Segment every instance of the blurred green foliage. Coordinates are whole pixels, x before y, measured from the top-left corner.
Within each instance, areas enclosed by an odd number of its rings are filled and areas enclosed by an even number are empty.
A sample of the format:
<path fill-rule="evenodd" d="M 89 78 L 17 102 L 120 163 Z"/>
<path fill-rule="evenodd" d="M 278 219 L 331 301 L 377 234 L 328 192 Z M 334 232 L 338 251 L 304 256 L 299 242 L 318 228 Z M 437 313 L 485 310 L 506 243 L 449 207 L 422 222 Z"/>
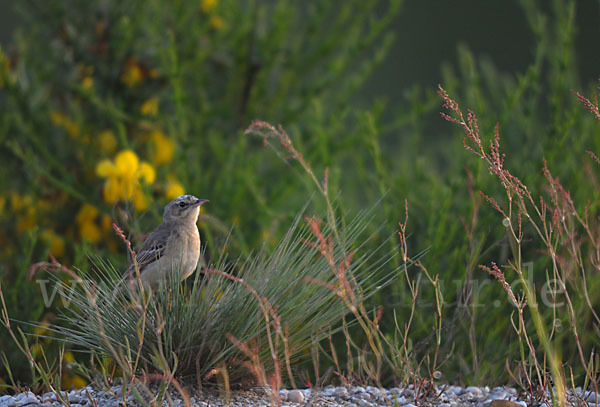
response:
<path fill-rule="evenodd" d="M 506 382 L 505 359 L 516 357 L 519 348 L 509 320 L 513 310 L 501 289 L 476 266 L 493 260 L 501 264 L 510 256 L 499 215 L 480 198 L 479 191 L 498 197 L 502 190 L 483 163 L 472 159 L 450 126 L 444 133 L 430 134 L 440 105 L 434 89 L 412 89 L 401 108 L 378 102 L 369 107 L 357 101 L 357 91 L 386 54 L 393 38 L 386 28 L 401 2 L 363 1 L 297 3 L 220 0 L 65 2 L 52 0 L 21 5 L 27 28 L 16 37 L 14 51 L 2 53 L 0 84 L 0 159 L 4 165 L 0 178 L 0 268 L 4 289 L 19 293 L 38 290 L 25 276 L 29 263 L 45 259 L 50 251 L 64 264 L 86 268 L 84 253 L 91 249 L 124 266 L 125 251 L 109 227 L 114 220 L 127 229 L 136 243 L 157 223 L 164 203 L 183 191 L 211 199 L 199 223 L 209 256 L 222 248 L 231 228 L 234 232 L 226 247 L 233 255 L 244 254 L 264 243 L 272 247 L 314 190 L 309 178 L 292 162 L 287 165 L 258 139 L 242 133 L 254 118 L 282 124 L 318 175 L 329 167 L 329 188 L 337 194 L 340 215 L 383 201 L 373 224 L 386 224 L 390 234 L 404 215 L 406 199 L 409 207 L 409 248 L 414 253 L 427 249 L 423 264 L 440 278 L 445 296 L 442 365 L 437 367 L 450 382 Z M 460 66 L 443 68 L 445 89 L 463 105 L 477 111 L 482 131 L 491 136 L 498 121 L 508 167 L 536 192 L 543 192 L 542 156 L 581 207 L 591 202 L 590 213 L 598 212 L 598 189 L 583 186 L 597 173 L 584 151 L 600 151 L 596 124 L 569 91 L 575 88 L 591 94 L 592 85 L 579 83 L 575 63 L 575 2 L 555 1 L 549 14 L 540 11 L 533 0 L 521 3 L 537 43 L 530 66 L 522 73 L 504 73 L 459 45 Z M 423 357 L 433 341 L 432 289 L 423 283 L 410 341 L 415 361 Z M 394 336 L 393 311 L 401 322 L 409 317 L 410 299 L 404 275 L 372 303 L 385 305 L 381 327 Z M 20 307 L 16 295 L 8 310 L 19 320 L 40 320 L 44 312 L 32 293 L 28 299 L 32 309 Z M 524 255 L 538 280 L 545 281 L 547 259 L 533 240 Z M 576 363 L 568 329 L 559 338 L 567 362 Z M 588 350 L 598 338 L 586 324 L 581 341 Z M 391 109 L 395 114 L 391 123 L 383 119 Z M 558 316 L 568 326 L 568 315 Z M 587 324 L 584 307 L 581 322 Z M 593 288 L 600 281 L 592 276 Z"/>
<path fill-rule="evenodd" d="M 346 103 L 385 54 L 393 38 L 384 30 L 401 4 L 396 0 L 377 10 L 383 17 L 372 17 L 380 1 L 349 1 L 343 5 L 245 1 L 207 0 L 174 2 L 150 1 L 86 3 L 52 1 L 20 5 L 27 30 L 20 31 L 11 54 L 2 53 L 2 108 L 1 157 L 5 171 L 2 177 L 2 271 L 5 290 L 32 289 L 18 249 L 28 242 L 27 231 L 38 228 L 40 237 L 27 261 L 45 260 L 49 251 L 63 264 L 86 268 L 86 261 L 78 255 L 90 249 L 113 260 L 113 264 L 125 265 L 126 257 L 110 226 L 114 220 L 125 228 L 137 243 L 159 221 L 163 204 L 185 191 L 211 199 L 211 207 L 201 216 L 200 227 L 209 254 L 219 248 L 233 226 L 236 239 L 231 239 L 231 255 L 241 254 L 264 243 L 272 246 L 310 195 L 301 176 L 282 170 L 277 158 L 263 148 L 261 139 L 244 136 L 243 131 L 255 117 L 280 122 L 306 134 L 303 146 L 313 161 L 322 161 L 343 139 L 346 124 L 328 119 L 336 112 L 348 111 Z M 12 316 L 25 321 L 42 317 L 12 302 L 8 305 Z"/>

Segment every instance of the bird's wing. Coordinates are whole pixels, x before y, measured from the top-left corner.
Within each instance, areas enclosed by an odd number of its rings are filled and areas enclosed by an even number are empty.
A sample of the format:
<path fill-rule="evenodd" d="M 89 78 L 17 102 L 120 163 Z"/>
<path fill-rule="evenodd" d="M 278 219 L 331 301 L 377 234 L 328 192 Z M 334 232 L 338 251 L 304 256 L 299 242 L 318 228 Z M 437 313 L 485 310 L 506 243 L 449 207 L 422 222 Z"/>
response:
<path fill-rule="evenodd" d="M 162 224 L 154 230 L 145 240 L 141 248 L 137 253 L 136 260 L 140 273 L 142 273 L 145 267 L 159 259 L 164 253 L 170 233 L 169 229 Z M 126 274 L 135 272 L 133 261 L 127 269 Z"/>

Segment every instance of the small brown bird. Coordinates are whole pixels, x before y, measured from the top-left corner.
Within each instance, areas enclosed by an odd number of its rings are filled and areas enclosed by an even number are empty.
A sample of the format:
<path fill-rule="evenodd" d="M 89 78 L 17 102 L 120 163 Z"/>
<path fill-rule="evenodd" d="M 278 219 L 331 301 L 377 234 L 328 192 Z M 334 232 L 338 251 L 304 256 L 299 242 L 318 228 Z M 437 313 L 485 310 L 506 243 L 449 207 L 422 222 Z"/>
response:
<path fill-rule="evenodd" d="M 196 224 L 199 216 L 200 206 L 209 201 L 205 199 L 199 199 L 191 195 L 183 195 L 170 202 L 165 208 L 163 216 L 163 222 L 153 231 L 146 238 L 136 257 L 136 262 L 139 269 L 141 280 L 145 288 L 157 289 L 161 280 L 166 280 L 175 273 L 179 274 L 177 278 L 182 281 L 191 275 L 196 269 L 200 253 L 200 238 L 198 229 Z M 131 262 L 124 275 L 126 279 L 135 277 L 135 263 Z"/>

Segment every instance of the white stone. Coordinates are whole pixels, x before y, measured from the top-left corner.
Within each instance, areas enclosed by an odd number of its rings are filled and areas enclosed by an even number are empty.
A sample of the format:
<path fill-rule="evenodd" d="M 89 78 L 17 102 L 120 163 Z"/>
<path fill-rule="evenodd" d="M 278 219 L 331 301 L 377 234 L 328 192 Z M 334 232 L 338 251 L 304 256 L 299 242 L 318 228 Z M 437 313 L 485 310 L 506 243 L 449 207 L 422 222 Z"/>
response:
<path fill-rule="evenodd" d="M 29 405 L 36 405 L 40 404 L 40 402 L 38 398 L 32 393 L 22 393 L 15 398 L 17 407 Z M 24 397 L 19 397 L 19 396 L 23 396 Z"/>
<path fill-rule="evenodd" d="M 69 402 L 73 404 L 83 404 L 83 399 L 80 395 L 76 394 L 69 394 Z"/>
<path fill-rule="evenodd" d="M 482 395 L 483 392 L 482 391 L 480 388 L 473 386 L 469 386 L 464 390 L 467 392 L 469 392 L 475 395 L 479 395 L 478 396 Z"/>
<path fill-rule="evenodd" d="M 5 395 L 0 397 L 0 407 L 13 407 L 16 405 L 16 401 L 15 398 L 9 395 Z"/>
<path fill-rule="evenodd" d="M 295 403 L 301 403 L 304 401 L 305 397 L 304 398 L 304 393 L 298 390 L 292 390 L 288 392 L 288 401 Z"/>
<path fill-rule="evenodd" d="M 403 396 L 407 397 L 408 398 L 413 398 L 414 396 L 414 391 L 411 389 L 405 389 L 403 392 Z"/>
<path fill-rule="evenodd" d="M 597 394 L 594 392 L 590 390 L 585 392 L 585 399 L 587 402 L 591 402 L 596 403 L 597 401 Z"/>
<path fill-rule="evenodd" d="M 405 404 L 407 401 L 406 397 L 393 395 L 391 398 L 391 400 L 393 403 L 397 403 L 401 405 Z"/>
<path fill-rule="evenodd" d="M 365 400 L 370 400 L 372 397 L 370 393 L 364 392 L 358 394 L 358 397 Z"/>
<path fill-rule="evenodd" d="M 288 390 L 284 389 L 283 389 L 279 391 L 279 396 L 282 402 L 283 401 L 287 401 L 288 399 Z"/>

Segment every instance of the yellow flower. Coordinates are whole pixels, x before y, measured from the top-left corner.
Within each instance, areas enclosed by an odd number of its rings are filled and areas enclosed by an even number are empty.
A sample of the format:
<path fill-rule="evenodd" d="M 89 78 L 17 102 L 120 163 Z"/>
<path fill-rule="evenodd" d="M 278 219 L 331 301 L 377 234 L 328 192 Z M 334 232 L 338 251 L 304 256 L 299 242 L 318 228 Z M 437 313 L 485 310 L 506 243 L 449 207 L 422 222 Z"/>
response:
<path fill-rule="evenodd" d="M 82 80 L 81 85 L 85 90 L 88 90 L 92 88 L 94 83 L 93 78 L 89 76 L 87 76 Z"/>
<path fill-rule="evenodd" d="M 101 220 L 101 224 L 102 228 L 105 232 L 113 230 L 112 229 L 112 222 L 113 224 L 112 218 L 108 215 L 102 215 Z"/>
<path fill-rule="evenodd" d="M 140 179 L 143 179 L 145 183 L 149 185 L 154 183 L 156 177 L 156 173 L 154 169 L 151 165 L 146 162 L 142 162 L 139 167 L 139 175 Z"/>
<path fill-rule="evenodd" d="M 63 375 L 61 384 L 63 389 L 68 389 L 75 388 L 77 389 L 85 387 L 87 383 L 84 379 L 77 375 L 72 373 L 68 373 Z"/>
<path fill-rule="evenodd" d="M 99 214 L 98 209 L 91 205 L 86 203 L 80 209 L 76 217 L 76 222 L 79 227 L 79 232 L 82 239 L 88 241 L 92 243 L 97 243 L 101 237 L 101 233 L 98 227 L 95 222 Z"/>
<path fill-rule="evenodd" d="M 155 116 L 158 114 L 158 99 L 156 96 L 145 101 L 142 105 L 140 109 L 142 114 L 144 115 Z"/>
<path fill-rule="evenodd" d="M 58 112 L 52 112 L 50 115 L 51 121 L 58 126 L 63 128 L 72 138 L 78 138 L 80 134 L 80 130 L 78 124 L 73 121 L 66 116 L 62 113 Z"/>
<path fill-rule="evenodd" d="M 201 8 L 205 13 L 209 13 L 215 9 L 218 3 L 218 0 L 202 0 L 201 3 Z"/>
<path fill-rule="evenodd" d="M 173 180 L 174 181 L 169 181 L 166 186 L 165 192 L 165 196 L 170 200 L 174 199 L 180 196 L 185 194 L 185 190 L 183 186 L 178 182 Z"/>
<path fill-rule="evenodd" d="M 113 131 L 109 130 L 105 130 L 98 135 L 97 138 L 100 149 L 105 152 L 111 154 L 116 150 L 117 145 L 117 141 Z"/>
<path fill-rule="evenodd" d="M 136 188 L 134 191 L 132 200 L 134 205 L 134 208 L 138 211 L 142 211 L 146 210 L 149 206 L 148 200 L 146 196 L 141 189 L 142 188 Z"/>
<path fill-rule="evenodd" d="M 133 87 L 138 84 L 142 82 L 144 78 L 143 72 L 140 66 L 135 59 L 131 58 L 126 61 L 123 73 L 121 79 L 124 84 L 129 87 Z"/>
<path fill-rule="evenodd" d="M 217 31 L 222 29 L 224 24 L 224 21 L 222 17 L 218 16 L 212 16 L 210 20 L 210 25 Z"/>
<path fill-rule="evenodd" d="M 105 159 L 106 160 L 102 160 L 97 164 L 96 169 L 96 175 L 100 177 L 105 178 L 115 176 L 117 175 L 116 167 L 114 165 L 111 160 Z"/>
<path fill-rule="evenodd" d="M 121 187 L 120 194 L 120 198 L 123 200 L 131 200 L 133 197 L 135 188 L 137 184 L 137 180 L 133 177 L 122 177 L 120 187 Z"/>
<path fill-rule="evenodd" d="M 50 117 L 52 122 L 57 125 L 62 126 L 63 122 L 67 119 L 65 115 L 59 112 L 58 112 L 55 111 L 50 113 Z"/>
<path fill-rule="evenodd" d="M 119 174 L 123 176 L 132 176 L 137 171 L 139 164 L 139 159 L 137 155 L 133 151 L 129 150 L 124 150 L 119 152 L 115 158 L 115 165 Z"/>
<path fill-rule="evenodd" d="M 22 233 L 35 227 L 37 219 L 37 213 L 36 208 L 33 204 L 33 198 L 29 195 L 21 195 L 15 191 L 10 191 L 9 194 L 8 199 L 10 203 L 10 210 L 16 214 L 16 227 L 18 232 Z M 4 197 L 3 200 L 2 206 L 6 205 L 6 200 Z"/>
<path fill-rule="evenodd" d="M 118 178 L 111 177 L 106 180 L 103 191 L 104 200 L 109 203 L 113 203 L 119 200 L 121 193 L 122 188 Z"/>
<path fill-rule="evenodd" d="M 151 134 L 151 140 L 154 145 L 154 149 L 152 159 L 153 163 L 157 166 L 163 164 L 170 163 L 172 160 L 174 155 L 175 145 L 173 140 L 165 136 L 163 132 L 159 130 L 153 130 Z"/>
<path fill-rule="evenodd" d="M 37 336 L 41 336 L 45 334 L 50 326 L 49 322 L 45 320 L 41 320 L 39 326 L 36 326 L 33 331 L 33 335 Z"/>
<path fill-rule="evenodd" d="M 26 203 L 24 197 L 22 197 L 19 193 L 15 191 L 11 191 L 10 194 L 10 204 L 11 208 L 13 211 L 17 211 L 21 209 L 27 205 L 27 201 Z"/>
<path fill-rule="evenodd" d="M 44 230 L 41 234 L 42 239 L 49 245 L 50 251 L 54 256 L 59 257 L 63 256 L 65 251 L 65 242 L 63 238 L 51 230 Z"/>
<path fill-rule="evenodd" d="M 29 206 L 25 208 L 24 213 L 17 216 L 17 223 L 16 227 L 18 232 L 21 233 L 34 228 L 36 224 L 36 211 L 33 206 Z"/>
<path fill-rule="evenodd" d="M 85 203 L 80 209 L 76 217 L 76 222 L 81 223 L 88 221 L 93 221 L 98 216 L 99 212 L 97 208 L 87 203 Z"/>
<path fill-rule="evenodd" d="M 72 352 L 67 351 L 67 352 L 64 353 L 63 361 L 66 363 L 73 363 L 75 360 L 74 356 Z"/>
<path fill-rule="evenodd" d="M 80 235 L 83 240 L 86 240 L 92 243 L 96 243 L 100 241 L 101 233 L 98 227 L 95 223 L 89 221 L 81 224 L 80 227 Z"/>
<path fill-rule="evenodd" d="M 114 162 L 110 160 L 103 160 L 98 163 L 96 167 L 96 173 L 99 177 L 106 178 L 103 190 L 104 200 L 109 203 L 113 203 L 119 200 L 131 200 L 137 210 L 145 210 L 149 205 L 148 200 L 141 189 L 141 184 L 152 185 L 156 178 L 156 173 L 154 167 L 145 161 L 140 162 L 138 157 L 132 150 L 123 150 L 116 155 Z"/>

